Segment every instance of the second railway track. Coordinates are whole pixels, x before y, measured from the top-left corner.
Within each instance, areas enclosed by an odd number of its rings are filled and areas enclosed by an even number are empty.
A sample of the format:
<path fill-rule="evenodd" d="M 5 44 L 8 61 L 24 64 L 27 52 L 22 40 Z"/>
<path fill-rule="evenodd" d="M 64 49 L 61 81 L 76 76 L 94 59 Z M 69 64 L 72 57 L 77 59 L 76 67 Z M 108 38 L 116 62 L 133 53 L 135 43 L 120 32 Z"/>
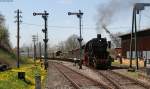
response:
<path fill-rule="evenodd" d="M 111 82 L 116 88 L 117 89 L 150 89 L 150 86 L 146 85 L 145 84 L 140 82 L 136 80 L 125 76 L 110 70 L 101 70 L 97 72 L 101 73 L 99 74 L 101 75 Z"/>

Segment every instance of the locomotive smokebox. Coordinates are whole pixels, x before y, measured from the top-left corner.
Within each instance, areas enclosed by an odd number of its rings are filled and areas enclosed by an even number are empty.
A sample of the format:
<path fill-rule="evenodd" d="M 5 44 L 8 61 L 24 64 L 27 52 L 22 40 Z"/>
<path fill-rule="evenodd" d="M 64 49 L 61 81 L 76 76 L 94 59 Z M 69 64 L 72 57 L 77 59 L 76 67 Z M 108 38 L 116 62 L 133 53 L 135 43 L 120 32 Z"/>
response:
<path fill-rule="evenodd" d="M 100 39 L 101 39 L 101 34 L 97 34 L 97 38 Z"/>

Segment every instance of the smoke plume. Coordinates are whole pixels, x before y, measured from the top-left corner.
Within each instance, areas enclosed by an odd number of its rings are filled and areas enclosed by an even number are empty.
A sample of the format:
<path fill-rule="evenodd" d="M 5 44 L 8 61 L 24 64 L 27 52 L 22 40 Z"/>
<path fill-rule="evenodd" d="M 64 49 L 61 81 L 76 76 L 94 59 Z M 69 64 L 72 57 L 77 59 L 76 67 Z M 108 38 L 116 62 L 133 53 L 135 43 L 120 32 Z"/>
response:
<path fill-rule="evenodd" d="M 98 9 L 98 20 L 96 24 L 97 28 L 97 32 L 99 33 L 100 32 L 101 34 L 102 30 L 102 29 L 106 31 L 105 32 L 109 34 L 111 39 L 112 40 L 115 45 L 119 45 L 117 43 L 119 42 L 115 42 L 113 41 L 117 41 L 117 40 L 113 34 L 110 34 L 112 33 L 108 30 L 108 26 L 117 18 L 115 16 L 119 14 L 120 13 L 125 13 L 125 12 L 130 10 L 132 9 L 134 4 L 137 3 L 142 2 L 140 1 L 145 1 L 143 0 L 112 0 L 106 5 L 100 5 L 100 7 Z M 146 1 L 148 0 L 145 0 Z M 132 16 L 132 13 L 131 14 Z"/>
<path fill-rule="evenodd" d="M 126 12 L 126 11 L 131 9 L 132 8 L 133 8 L 134 3 L 140 2 L 140 0 L 111 0 L 108 4 L 104 5 L 100 5 L 100 7 L 98 9 L 98 13 L 99 21 L 98 19 L 97 26 L 99 27 L 103 27 L 103 25 L 107 27 L 109 25 L 113 22 L 114 17 L 119 13 L 121 13 Z"/>

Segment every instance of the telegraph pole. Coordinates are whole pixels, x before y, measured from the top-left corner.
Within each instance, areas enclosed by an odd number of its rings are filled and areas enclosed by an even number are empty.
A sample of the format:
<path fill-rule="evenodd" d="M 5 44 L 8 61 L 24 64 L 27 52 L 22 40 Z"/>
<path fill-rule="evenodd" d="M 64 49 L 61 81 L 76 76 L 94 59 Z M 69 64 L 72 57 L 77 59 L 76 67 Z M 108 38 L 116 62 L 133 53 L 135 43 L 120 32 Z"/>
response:
<path fill-rule="evenodd" d="M 78 19 L 79 17 L 79 28 L 80 34 L 79 32 L 80 36 L 78 39 L 80 47 L 80 58 L 79 69 L 82 69 L 82 60 L 81 56 L 82 52 L 82 42 L 83 38 L 82 40 L 81 27 L 81 20 L 83 15 L 83 11 L 82 13 L 80 9 L 79 12 L 75 13 L 77 12 L 73 13 L 75 12 L 68 12 L 68 15 L 76 15 L 77 17 Z"/>
<path fill-rule="evenodd" d="M 49 13 L 48 14 L 45 10 L 44 13 L 35 13 L 34 11 L 33 16 L 40 15 L 41 15 L 44 20 L 44 25 L 45 23 L 44 27 L 46 28 L 42 29 L 43 33 L 45 33 L 45 39 L 43 39 L 45 47 L 44 45 L 44 57 L 45 61 L 44 62 L 45 68 L 46 70 L 48 66 L 47 57 L 48 59 L 47 46 L 48 38 L 47 25 L 47 21 Z"/>
<path fill-rule="evenodd" d="M 36 39 L 36 35 L 32 35 L 32 39 L 34 46 L 34 57 L 33 55 L 34 62 L 35 64 L 36 54 L 36 45 L 35 45 L 37 37 Z"/>
<path fill-rule="evenodd" d="M 30 51 L 29 47 L 27 47 L 28 57 L 29 59 L 30 55 L 29 51 Z"/>
<path fill-rule="evenodd" d="M 39 47 L 38 39 L 38 35 L 37 33 L 36 40 L 36 56 L 38 59 L 39 55 L 39 51 L 38 47 Z"/>
<path fill-rule="evenodd" d="M 39 56 L 41 60 L 41 42 L 39 42 Z"/>
<path fill-rule="evenodd" d="M 19 14 L 22 13 L 19 9 L 16 11 L 14 12 L 17 13 L 17 17 L 16 15 L 17 20 L 15 21 L 17 24 L 17 68 L 21 67 L 20 66 L 20 62 L 19 64 L 20 58 L 20 54 L 19 51 L 20 53 L 19 44 L 20 40 L 19 42 L 20 36 L 20 22 L 23 22 L 19 19 L 23 17 Z"/>

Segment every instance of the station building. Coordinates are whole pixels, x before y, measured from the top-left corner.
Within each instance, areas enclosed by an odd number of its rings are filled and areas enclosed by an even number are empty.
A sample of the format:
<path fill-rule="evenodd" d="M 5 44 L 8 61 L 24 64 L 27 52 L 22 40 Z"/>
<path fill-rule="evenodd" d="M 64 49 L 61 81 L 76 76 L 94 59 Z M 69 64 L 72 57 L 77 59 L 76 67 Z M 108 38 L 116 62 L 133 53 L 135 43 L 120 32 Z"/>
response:
<path fill-rule="evenodd" d="M 140 59 L 147 58 L 145 59 L 150 59 L 150 29 L 147 29 L 139 31 L 137 33 L 137 46 L 138 56 Z M 131 33 L 127 33 L 129 34 L 125 34 L 120 36 L 121 40 L 122 55 L 123 58 L 130 58 L 130 45 L 131 37 Z M 135 58 L 135 50 L 133 49 L 133 58 Z M 134 39 L 133 41 L 133 47 L 134 49 Z"/>

